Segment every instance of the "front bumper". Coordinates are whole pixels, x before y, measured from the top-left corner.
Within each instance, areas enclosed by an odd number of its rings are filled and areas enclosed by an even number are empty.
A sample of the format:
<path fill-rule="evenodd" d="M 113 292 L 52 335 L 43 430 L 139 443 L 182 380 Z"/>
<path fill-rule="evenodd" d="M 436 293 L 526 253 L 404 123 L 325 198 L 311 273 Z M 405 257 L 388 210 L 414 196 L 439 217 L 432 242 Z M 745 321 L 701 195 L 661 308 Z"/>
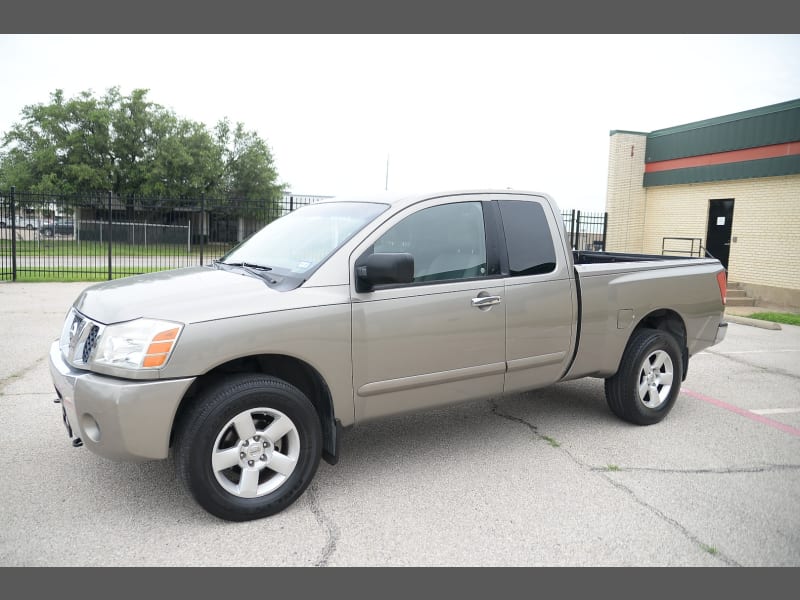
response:
<path fill-rule="evenodd" d="M 121 379 L 73 369 L 63 360 L 57 340 L 50 346 L 49 363 L 52 379 L 63 406 L 73 434 L 81 439 L 86 447 L 98 455 L 113 459 L 136 461 L 167 458 L 169 449 L 169 440 L 174 417 L 181 400 L 195 378 L 139 381 Z"/>

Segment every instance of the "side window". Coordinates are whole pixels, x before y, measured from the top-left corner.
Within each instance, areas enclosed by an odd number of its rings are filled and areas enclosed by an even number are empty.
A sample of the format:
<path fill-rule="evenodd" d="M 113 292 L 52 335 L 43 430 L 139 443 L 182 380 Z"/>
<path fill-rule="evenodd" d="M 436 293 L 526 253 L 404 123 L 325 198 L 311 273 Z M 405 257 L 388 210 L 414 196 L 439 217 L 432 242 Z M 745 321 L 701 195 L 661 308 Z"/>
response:
<path fill-rule="evenodd" d="M 514 276 L 541 274 L 552 272 L 556 267 L 555 253 L 551 234 L 542 205 L 537 202 L 510 200 L 499 201 L 500 210 L 507 243 L 510 274 Z"/>
<path fill-rule="evenodd" d="M 485 276 L 487 272 L 486 247 L 482 206 L 479 202 L 463 202 L 433 207 L 416 212 L 398 223 L 377 240 L 373 246 L 375 253 L 409 252 L 414 258 L 414 282 L 453 280 Z"/>

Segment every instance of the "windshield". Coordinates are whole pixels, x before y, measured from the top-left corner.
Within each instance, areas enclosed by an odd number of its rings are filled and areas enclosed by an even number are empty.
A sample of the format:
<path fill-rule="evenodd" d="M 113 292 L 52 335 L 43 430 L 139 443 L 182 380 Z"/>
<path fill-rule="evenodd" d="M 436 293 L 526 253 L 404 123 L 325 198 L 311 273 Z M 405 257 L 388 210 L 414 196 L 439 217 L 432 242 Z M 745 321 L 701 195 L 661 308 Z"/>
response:
<path fill-rule="evenodd" d="M 287 276 L 302 277 L 315 269 L 347 240 L 378 215 L 389 207 L 385 204 L 356 202 L 326 202 L 301 207 L 273 221 L 220 259 L 222 263 L 235 263 L 270 269 L 270 272 Z"/>

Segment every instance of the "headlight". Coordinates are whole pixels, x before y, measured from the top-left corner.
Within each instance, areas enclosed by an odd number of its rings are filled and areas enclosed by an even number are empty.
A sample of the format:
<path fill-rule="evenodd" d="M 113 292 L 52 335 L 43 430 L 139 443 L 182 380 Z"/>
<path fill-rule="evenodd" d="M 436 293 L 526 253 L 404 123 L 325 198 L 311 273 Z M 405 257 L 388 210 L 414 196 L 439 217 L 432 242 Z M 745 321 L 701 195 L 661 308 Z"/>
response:
<path fill-rule="evenodd" d="M 183 327 L 181 323 L 142 318 L 132 321 L 106 326 L 100 335 L 91 363 L 100 366 L 106 366 L 136 370 L 147 369 L 158 369 L 166 364 L 175 346 Z"/>

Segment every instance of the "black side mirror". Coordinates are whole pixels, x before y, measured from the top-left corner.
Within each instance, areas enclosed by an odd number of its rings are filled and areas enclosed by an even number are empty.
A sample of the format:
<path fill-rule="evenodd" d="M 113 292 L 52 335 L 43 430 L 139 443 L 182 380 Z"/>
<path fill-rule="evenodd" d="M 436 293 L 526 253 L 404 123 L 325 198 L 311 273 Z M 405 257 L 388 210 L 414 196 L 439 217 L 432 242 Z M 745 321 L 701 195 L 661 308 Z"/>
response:
<path fill-rule="evenodd" d="M 367 256 L 363 262 L 356 267 L 356 292 L 368 292 L 373 290 L 375 285 L 388 284 L 399 284 L 412 283 L 414 276 L 414 257 L 408 253 L 375 253 Z"/>

